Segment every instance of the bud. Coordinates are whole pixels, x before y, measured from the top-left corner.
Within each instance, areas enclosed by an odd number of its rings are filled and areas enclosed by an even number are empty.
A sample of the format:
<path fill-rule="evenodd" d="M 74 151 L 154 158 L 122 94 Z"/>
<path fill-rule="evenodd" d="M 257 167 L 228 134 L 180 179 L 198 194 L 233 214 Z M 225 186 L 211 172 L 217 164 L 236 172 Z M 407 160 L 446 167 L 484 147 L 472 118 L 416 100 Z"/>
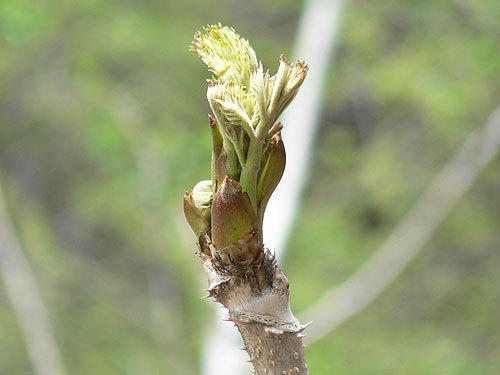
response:
<path fill-rule="evenodd" d="M 262 173 L 259 179 L 257 194 L 259 204 L 258 211 L 258 219 L 259 227 L 261 227 L 265 210 L 268 202 L 271 196 L 281 179 L 284 172 L 286 161 L 286 156 L 284 144 L 281 137 L 281 131 L 272 138 L 272 139 L 269 145 L 269 155 L 262 169 Z"/>
<path fill-rule="evenodd" d="M 184 198 L 184 211 L 186 219 L 191 228 L 194 232 L 197 237 L 199 237 L 202 231 L 206 229 L 210 224 L 209 220 L 205 217 L 200 209 L 196 205 L 193 198 L 192 194 L 186 191 Z"/>
<path fill-rule="evenodd" d="M 277 106 L 276 117 L 274 118 L 278 118 L 281 114 L 296 96 L 300 88 L 306 77 L 309 68 L 307 64 L 303 61 L 299 60 L 289 66 L 286 83 L 282 91 L 278 107 Z"/>
<path fill-rule="evenodd" d="M 212 182 L 209 180 L 204 180 L 197 183 L 194 187 L 192 192 L 192 196 L 195 206 L 200 210 L 204 217 L 210 220 L 210 207 L 213 196 L 212 191 Z"/>
<path fill-rule="evenodd" d="M 226 177 L 221 186 L 215 195 L 212 203 L 211 222 L 211 229 L 212 241 L 217 250 L 221 251 L 231 244 L 238 244 L 238 241 L 250 233 L 254 228 L 256 221 L 256 215 L 249 197 L 247 193 L 242 191 L 241 185 L 236 181 Z"/>
<path fill-rule="evenodd" d="M 307 74 L 308 66 L 302 61 L 291 63 L 281 55 L 277 73 L 272 77 L 258 61 L 254 51 L 247 41 L 230 28 L 219 24 L 205 27 L 203 32 L 195 35 L 191 49 L 198 54 L 214 75 L 208 82 L 207 97 L 213 116 L 209 116 L 213 142 L 211 181 L 196 186 L 192 194 L 185 197 L 186 217 L 197 234 L 201 232 L 204 242 L 200 239 L 202 252 L 211 253 L 216 259 L 235 264 L 250 264 L 262 255 L 262 224 L 264 213 L 269 199 L 283 175 L 286 159 L 285 149 L 279 133 L 281 126 L 276 120 L 298 92 Z M 207 227 L 203 217 L 211 224 Z"/>
<path fill-rule="evenodd" d="M 304 61 L 298 61 L 292 64 L 283 56 L 281 56 L 279 68 L 277 74 L 272 77 L 273 83 L 273 88 L 270 101 L 269 109 L 273 122 L 277 119 L 297 94 L 307 74 L 309 68 Z"/>

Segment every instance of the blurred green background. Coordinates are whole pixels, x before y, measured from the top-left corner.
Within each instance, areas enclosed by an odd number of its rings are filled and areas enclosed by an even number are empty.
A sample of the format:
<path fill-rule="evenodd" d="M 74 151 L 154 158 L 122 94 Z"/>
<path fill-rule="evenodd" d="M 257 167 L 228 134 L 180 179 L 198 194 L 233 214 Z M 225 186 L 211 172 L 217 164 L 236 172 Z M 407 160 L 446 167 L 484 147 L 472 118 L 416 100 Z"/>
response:
<path fill-rule="evenodd" d="M 36 275 L 69 375 L 168 374 L 200 374 L 200 353 L 205 327 L 212 324 L 211 302 L 200 301 L 206 277 L 195 255 L 195 239 L 182 218 L 182 195 L 199 180 L 208 178 L 211 142 L 207 119 L 206 68 L 188 48 L 193 34 L 205 24 L 221 22 L 232 26 L 251 42 L 263 64 L 275 72 L 281 52 L 289 56 L 303 4 L 300 0 L 122 1 L 1 0 L 0 5 L 0 178 L 17 234 Z M 496 0 L 473 1 L 353 0 L 345 5 L 335 57 L 326 78 L 321 124 L 302 207 L 285 259 L 279 260 L 291 280 L 292 309 L 299 313 L 332 286 L 340 283 L 356 270 L 391 232 L 443 164 L 458 150 L 469 132 L 485 123 L 490 112 L 500 103 L 500 3 Z M 311 374 L 431 374 L 496 375 L 500 373 L 500 158 L 496 157 L 402 276 L 372 305 L 325 338 L 307 348 Z M 34 374 L 25 343 L 4 285 L 0 282 L 0 375 Z"/>

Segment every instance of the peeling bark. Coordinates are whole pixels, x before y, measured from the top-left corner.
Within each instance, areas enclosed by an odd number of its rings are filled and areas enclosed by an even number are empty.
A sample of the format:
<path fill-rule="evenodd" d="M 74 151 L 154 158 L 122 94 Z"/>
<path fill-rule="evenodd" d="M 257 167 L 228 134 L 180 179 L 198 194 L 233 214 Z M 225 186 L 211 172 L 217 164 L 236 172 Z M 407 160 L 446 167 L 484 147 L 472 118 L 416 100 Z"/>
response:
<path fill-rule="evenodd" d="M 241 262 L 235 260 L 229 255 L 218 252 L 212 244 L 208 233 L 203 233 L 200 237 L 200 250 L 198 254 L 202 261 L 208 276 L 209 285 L 207 298 L 212 298 L 226 307 L 229 311 L 229 320 L 234 322 L 243 338 L 246 350 L 254 366 L 255 374 L 260 375 L 277 375 L 308 374 L 303 342 L 303 331 L 308 325 L 301 325 L 290 309 L 289 298 L 289 282 L 286 275 L 277 264 L 275 256 L 267 249 L 261 246 L 253 260 Z"/>

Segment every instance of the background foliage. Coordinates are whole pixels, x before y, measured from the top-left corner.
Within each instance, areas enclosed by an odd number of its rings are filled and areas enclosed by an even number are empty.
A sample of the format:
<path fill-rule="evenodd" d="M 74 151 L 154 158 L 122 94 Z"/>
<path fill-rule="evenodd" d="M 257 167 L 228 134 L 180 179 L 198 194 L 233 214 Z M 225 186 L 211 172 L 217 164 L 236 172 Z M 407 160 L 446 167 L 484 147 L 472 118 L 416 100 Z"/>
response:
<path fill-rule="evenodd" d="M 256 1 L 230 0 L 194 1 L 54 1 L 3 0 L 0 4 L 0 174 L 15 227 L 39 281 L 69 374 L 197 374 L 204 327 L 212 321 L 208 304 L 199 300 L 206 281 L 195 252 L 195 240 L 184 221 L 181 206 L 183 193 L 203 175 L 209 176 L 210 142 L 204 79 L 209 77 L 204 65 L 188 49 L 193 33 L 205 24 L 220 22 L 233 26 L 252 43 L 263 64 L 276 71 L 279 53 L 289 54 L 302 5 L 299 0 Z M 336 58 L 326 80 L 322 122 L 303 205 L 283 264 L 291 281 L 293 310 L 304 310 L 328 288 L 343 281 L 367 258 L 411 207 L 430 180 L 474 128 L 483 124 L 500 99 L 500 3 L 494 0 L 476 1 L 351 0 L 345 7 Z M 405 273 L 374 304 L 326 338 L 308 347 L 311 374 L 498 374 L 500 370 L 500 330 L 497 317 L 500 306 L 500 162 L 497 157 Z M 33 373 L 23 338 L 4 288 L 0 283 L 0 374 L 16 375 Z"/>

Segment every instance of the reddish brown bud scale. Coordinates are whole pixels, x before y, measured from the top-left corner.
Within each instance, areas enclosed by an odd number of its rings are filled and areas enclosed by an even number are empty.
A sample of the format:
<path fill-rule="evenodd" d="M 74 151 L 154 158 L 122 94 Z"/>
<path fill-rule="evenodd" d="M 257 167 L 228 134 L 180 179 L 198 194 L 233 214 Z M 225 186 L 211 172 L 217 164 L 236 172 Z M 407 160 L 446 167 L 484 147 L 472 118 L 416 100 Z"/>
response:
<path fill-rule="evenodd" d="M 286 154 L 284 144 L 281 137 L 281 133 L 279 131 L 272 139 L 269 145 L 269 156 L 263 168 L 262 174 L 259 179 L 258 194 L 258 200 L 259 204 L 258 209 L 258 218 L 259 226 L 263 225 L 262 224 L 264 213 L 268 202 L 271 196 L 281 179 L 286 165 Z"/>
<path fill-rule="evenodd" d="M 212 230 L 212 241 L 216 249 L 220 251 L 231 244 L 237 245 L 239 240 L 251 232 L 254 228 L 256 220 L 256 215 L 249 198 L 248 194 L 243 192 L 240 184 L 236 181 L 226 177 L 214 197 L 212 204 L 211 226 Z"/>

